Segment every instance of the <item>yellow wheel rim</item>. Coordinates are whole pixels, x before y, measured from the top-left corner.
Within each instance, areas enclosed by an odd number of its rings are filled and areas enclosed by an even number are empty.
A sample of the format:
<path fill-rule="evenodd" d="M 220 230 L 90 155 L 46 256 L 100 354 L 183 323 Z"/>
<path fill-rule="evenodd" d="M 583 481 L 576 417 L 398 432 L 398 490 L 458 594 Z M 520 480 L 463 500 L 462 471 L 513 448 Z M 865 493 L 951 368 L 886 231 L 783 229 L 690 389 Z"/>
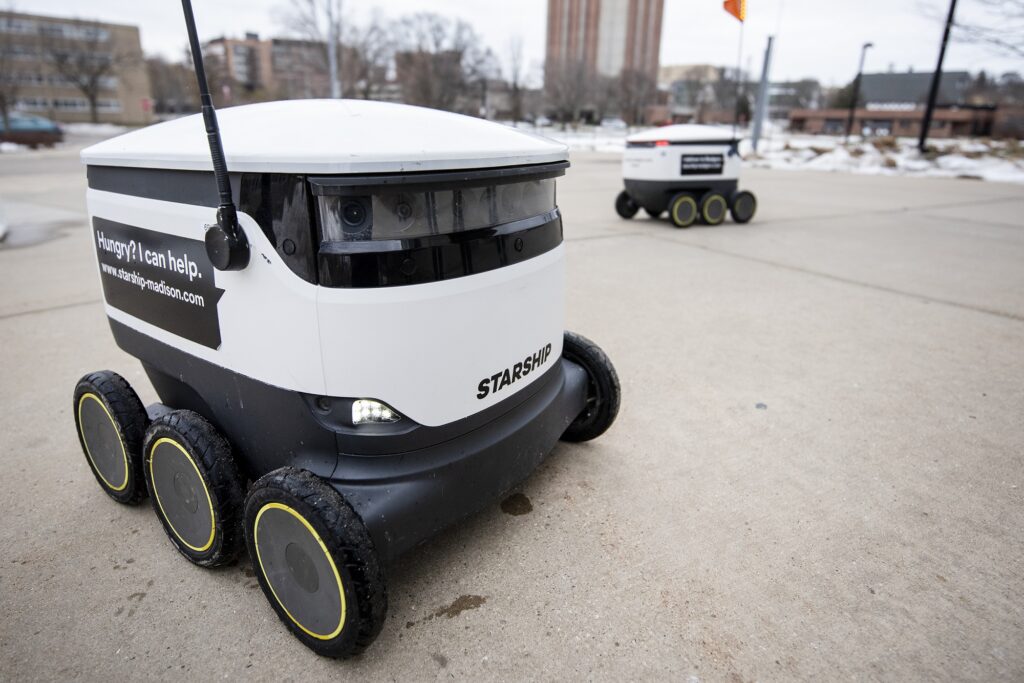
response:
<path fill-rule="evenodd" d="M 686 196 L 680 199 L 675 202 L 672 207 L 672 213 L 673 221 L 678 225 L 687 225 L 692 223 L 697 214 L 697 209 L 696 202 L 693 197 Z M 688 205 L 691 209 L 691 217 L 688 221 L 684 221 L 679 215 L 679 209 L 684 205 Z"/>
<path fill-rule="evenodd" d="M 116 492 L 122 491 L 128 486 L 129 472 L 128 457 L 124 443 L 117 425 L 103 401 L 93 393 L 89 392 L 82 395 L 79 401 L 77 412 L 79 429 L 88 459 L 94 470 L 107 487 Z M 86 399 L 90 399 L 98 403 L 114 428 L 115 432 L 118 436 L 118 440 L 121 447 L 124 465 L 124 478 L 122 483 L 116 486 L 108 480 L 101 471 L 91 453 L 84 431 L 82 417 L 82 409 Z"/>
<path fill-rule="evenodd" d="M 344 627 L 346 616 L 346 604 L 342 580 L 334 560 L 320 536 L 309 522 L 299 513 L 287 505 L 276 502 L 271 502 L 264 505 L 257 514 L 254 524 L 254 540 L 257 562 L 271 593 L 276 601 L 295 625 L 308 635 L 319 640 L 330 640 L 338 636 Z M 314 538 L 326 557 L 336 582 L 340 598 L 340 618 L 337 626 L 332 632 L 325 634 L 313 632 L 297 620 L 288 609 L 278 595 L 264 568 L 259 541 L 260 521 L 265 512 L 272 509 L 281 510 L 291 515 L 299 521 Z"/>
<path fill-rule="evenodd" d="M 726 200 L 720 195 L 712 195 L 704 204 L 702 214 L 704 221 L 710 224 L 716 224 L 721 222 L 724 220 L 727 209 Z M 721 214 L 719 218 L 713 219 L 708 215 L 709 209 L 714 204 L 719 204 L 721 207 Z"/>
<path fill-rule="evenodd" d="M 152 483 L 154 496 L 157 502 L 161 515 L 177 538 L 186 546 L 196 552 L 204 552 L 212 546 L 215 539 L 216 521 L 212 501 L 203 478 L 198 467 L 186 449 L 175 440 L 164 437 L 157 440 L 150 449 L 148 461 L 150 477 Z M 181 452 L 192 467 L 202 485 L 210 513 L 211 525 L 209 537 L 206 543 L 202 546 L 195 546 L 187 542 L 174 526 L 164 509 L 157 486 L 153 470 L 153 462 L 156 448 L 164 443 L 171 444 Z"/>

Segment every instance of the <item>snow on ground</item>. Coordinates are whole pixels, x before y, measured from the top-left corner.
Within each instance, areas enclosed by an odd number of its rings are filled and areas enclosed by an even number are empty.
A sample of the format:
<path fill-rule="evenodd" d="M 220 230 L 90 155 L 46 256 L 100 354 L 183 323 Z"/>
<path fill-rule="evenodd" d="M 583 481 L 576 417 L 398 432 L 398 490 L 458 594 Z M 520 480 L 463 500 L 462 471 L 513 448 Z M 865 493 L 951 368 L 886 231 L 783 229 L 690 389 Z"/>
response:
<path fill-rule="evenodd" d="M 841 137 L 786 134 L 775 135 L 766 141 L 755 154 L 747 142 L 743 150 L 746 161 L 751 167 L 787 170 L 819 170 L 884 175 L 909 175 L 931 177 L 955 177 L 1024 184 L 1024 149 L 1016 142 L 975 140 L 938 140 L 929 143 L 929 151 L 924 154 L 917 151 L 917 139 L 885 137 L 862 139 L 854 138 L 847 145 Z"/>
<path fill-rule="evenodd" d="M 790 133 L 774 125 L 769 125 L 762 136 L 758 152 L 754 152 L 750 143 L 748 129 L 738 129 L 738 135 L 744 138 L 739 149 L 750 167 L 785 170 L 811 170 L 886 175 L 957 177 L 1024 184 L 1024 146 L 1014 141 L 992 141 L 980 139 L 936 140 L 929 142 L 930 151 L 922 156 L 916 149 L 916 139 L 885 137 L 862 139 L 855 137 L 846 145 L 841 137 Z M 629 130 L 597 127 L 581 127 L 564 131 L 556 126 L 535 128 L 519 123 L 520 128 L 563 142 L 575 151 L 622 153 L 627 135 L 644 129 Z"/>
<path fill-rule="evenodd" d="M 15 143 L 9 142 L 0 142 L 0 153 L 10 153 L 27 151 L 29 149 L 27 146 Z"/>
<path fill-rule="evenodd" d="M 84 136 L 97 137 L 110 137 L 124 133 L 132 129 L 128 127 L 114 124 L 104 123 L 66 123 L 68 124 L 60 124 L 65 133 Z"/>

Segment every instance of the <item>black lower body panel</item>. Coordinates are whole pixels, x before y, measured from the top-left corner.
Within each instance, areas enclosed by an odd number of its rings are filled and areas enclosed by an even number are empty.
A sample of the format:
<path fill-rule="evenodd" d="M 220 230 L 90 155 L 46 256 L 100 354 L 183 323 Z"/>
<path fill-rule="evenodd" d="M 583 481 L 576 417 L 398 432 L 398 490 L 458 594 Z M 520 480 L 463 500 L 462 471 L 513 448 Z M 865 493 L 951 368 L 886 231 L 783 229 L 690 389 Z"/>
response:
<path fill-rule="evenodd" d="M 703 194 L 710 191 L 716 191 L 724 195 L 728 201 L 731 194 L 737 189 L 738 180 L 686 180 L 682 178 L 668 181 L 624 179 L 625 188 L 630 197 L 640 206 L 653 213 L 660 213 L 666 210 L 673 196 L 681 192 L 693 193 L 698 201 Z"/>
<path fill-rule="evenodd" d="M 316 397 L 265 384 L 203 360 L 154 339 L 116 321 L 109 320 L 116 341 L 123 350 L 140 359 L 162 402 L 172 409 L 192 409 L 207 418 L 233 445 L 242 471 L 252 480 L 284 465 L 305 469 L 329 481 L 361 516 L 383 561 L 390 561 L 450 525 L 478 511 L 525 479 L 554 447 L 565 430 L 585 406 L 587 379 L 585 369 L 562 358 L 530 385 L 505 400 L 474 415 L 440 427 L 428 427 L 404 418 L 391 433 L 347 427 L 331 419 L 330 410 L 321 410 L 324 401 L 337 401 L 343 410 L 352 404 L 344 399 Z"/>

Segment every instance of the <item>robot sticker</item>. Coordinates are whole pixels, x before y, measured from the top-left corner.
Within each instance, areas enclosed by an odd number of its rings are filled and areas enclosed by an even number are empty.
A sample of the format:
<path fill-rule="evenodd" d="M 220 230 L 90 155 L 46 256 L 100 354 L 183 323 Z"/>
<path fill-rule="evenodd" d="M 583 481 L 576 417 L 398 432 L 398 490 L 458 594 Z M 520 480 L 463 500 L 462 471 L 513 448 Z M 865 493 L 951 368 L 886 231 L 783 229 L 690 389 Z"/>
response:
<path fill-rule="evenodd" d="M 204 242 L 148 230 L 96 217 L 93 221 L 93 234 L 105 300 L 109 305 L 172 333 L 213 349 L 220 347 L 221 339 L 217 304 L 224 291 L 215 287 L 213 267 L 206 254 Z"/>

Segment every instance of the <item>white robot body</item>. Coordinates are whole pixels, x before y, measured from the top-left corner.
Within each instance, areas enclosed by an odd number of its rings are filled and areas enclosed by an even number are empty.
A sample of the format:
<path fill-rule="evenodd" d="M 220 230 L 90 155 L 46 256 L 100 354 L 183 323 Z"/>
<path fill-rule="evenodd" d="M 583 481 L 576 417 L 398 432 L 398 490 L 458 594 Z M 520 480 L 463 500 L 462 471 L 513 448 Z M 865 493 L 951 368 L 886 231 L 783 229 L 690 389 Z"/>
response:
<path fill-rule="evenodd" d="M 532 362 L 540 349 L 552 360 L 560 356 L 564 322 L 564 248 L 559 244 L 535 257 L 475 274 L 407 286 L 329 287 L 300 278 L 282 261 L 285 257 L 242 205 L 238 219 L 252 247 L 250 266 L 240 271 L 177 272 L 172 262 L 175 246 L 159 249 L 119 225 L 199 243 L 211 217 L 208 205 L 155 199 L 128 181 L 119 188 L 116 179 L 92 184 L 87 196 L 104 290 L 132 285 L 139 299 L 172 300 L 180 316 L 204 316 L 214 306 L 218 330 L 214 340 L 181 335 L 164 316 L 147 315 L 107 298 L 106 309 L 110 319 L 229 371 L 287 390 L 332 397 L 366 397 L 381 401 L 421 425 L 438 426 L 470 416 L 527 387 L 548 368 Z M 287 174 L 302 170 L 303 177 L 356 174 L 363 178 L 388 173 L 460 171 L 467 175 L 497 166 L 532 167 L 567 160 L 566 149 L 557 143 L 485 122 L 431 110 L 360 101 L 273 102 L 224 110 L 220 113 L 228 165 L 232 173 Z M 92 175 L 102 175 L 102 167 L 159 169 L 171 172 L 167 183 L 174 183 L 175 172 L 209 172 L 211 168 L 199 117 L 188 117 L 121 136 L 87 149 L 82 155 Z M 138 280 L 163 281 L 170 291 L 155 291 Z M 184 300 L 198 286 L 203 305 Z M 299 119 L 304 125 L 287 132 L 283 129 Z M 161 260 L 151 268 L 145 257 Z M 117 242 L 128 245 L 118 254 Z"/>

